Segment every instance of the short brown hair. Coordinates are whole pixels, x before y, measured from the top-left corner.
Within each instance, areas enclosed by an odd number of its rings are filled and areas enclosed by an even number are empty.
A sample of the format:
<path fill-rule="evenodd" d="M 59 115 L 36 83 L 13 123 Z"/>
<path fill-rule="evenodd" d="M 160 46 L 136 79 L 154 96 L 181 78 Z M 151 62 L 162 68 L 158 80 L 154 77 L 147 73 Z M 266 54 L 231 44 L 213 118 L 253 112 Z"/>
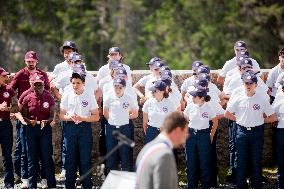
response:
<path fill-rule="evenodd" d="M 183 112 L 176 111 L 171 113 L 167 116 L 166 117 L 161 128 L 161 130 L 166 132 L 167 133 L 171 133 L 175 128 L 179 127 L 183 129 L 187 126 L 189 122 L 185 115 L 184 116 Z"/>

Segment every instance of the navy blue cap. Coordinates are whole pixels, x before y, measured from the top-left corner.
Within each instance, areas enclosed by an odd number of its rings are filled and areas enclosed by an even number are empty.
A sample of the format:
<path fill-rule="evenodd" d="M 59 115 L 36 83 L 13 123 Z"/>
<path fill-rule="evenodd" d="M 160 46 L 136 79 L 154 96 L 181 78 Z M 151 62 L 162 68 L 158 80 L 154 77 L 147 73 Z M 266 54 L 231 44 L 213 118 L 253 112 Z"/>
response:
<path fill-rule="evenodd" d="M 172 70 L 167 66 L 163 65 L 165 66 L 162 66 L 160 70 L 162 71 L 160 72 L 165 71 L 167 71 L 165 70 L 170 71 Z"/>
<path fill-rule="evenodd" d="M 252 60 L 249 58 L 240 58 L 239 61 L 238 60 L 236 65 L 241 66 L 245 65 L 246 64 L 251 65 L 249 66 L 253 66 Z"/>
<path fill-rule="evenodd" d="M 71 62 L 82 61 L 82 56 L 79 54 L 75 52 L 73 52 L 69 54 L 69 59 L 67 59 Z"/>
<path fill-rule="evenodd" d="M 210 74 L 209 74 L 201 73 L 203 74 L 199 74 L 197 78 L 197 79 L 201 80 L 202 79 L 206 79 L 208 82 L 209 84 L 209 82 L 211 79 L 211 78 Z"/>
<path fill-rule="evenodd" d="M 155 61 L 152 65 L 153 68 L 155 69 L 159 69 L 163 67 L 164 65 L 165 64 L 161 61 Z"/>
<path fill-rule="evenodd" d="M 127 72 L 125 68 L 123 67 L 117 67 L 117 69 L 115 69 L 115 72 L 116 76 L 127 76 Z"/>
<path fill-rule="evenodd" d="M 157 80 L 157 81 L 152 82 L 152 84 L 149 88 L 150 91 L 157 91 L 155 90 L 164 91 L 165 90 L 167 86 L 166 83 L 161 80 Z"/>
<path fill-rule="evenodd" d="M 240 40 L 236 42 L 235 43 L 234 47 L 236 48 L 243 49 L 247 49 L 247 46 L 245 42 Z"/>
<path fill-rule="evenodd" d="M 192 65 L 192 70 L 195 71 L 201 66 L 204 64 L 199 60 L 197 60 L 193 62 Z"/>
<path fill-rule="evenodd" d="M 111 47 L 109 50 L 109 54 L 114 53 L 120 53 L 121 52 L 119 48 L 120 47 Z"/>
<path fill-rule="evenodd" d="M 75 50 L 76 50 L 76 46 L 75 42 L 67 40 L 66 42 L 65 40 L 62 46 L 62 48 L 67 47 L 71 48 Z"/>
<path fill-rule="evenodd" d="M 149 62 L 145 64 L 150 65 L 154 64 L 154 62 L 159 61 L 160 61 L 162 60 L 158 57 L 154 57 L 152 58 L 151 58 Z"/>
<path fill-rule="evenodd" d="M 206 88 L 207 86 L 208 88 L 208 80 L 205 78 L 199 78 L 195 80 L 194 79 L 194 83 L 193 86 L 196 87 L 201 86 Z"/>
<path fill-rule="evenodd" d="M 125 87 L 126 85 L 126 80 L 124 78 L 120 77 L 115 77 L 113 81 L 113 85 L 119 85 Z"/>
<path fill-rule="evenodd" d="M 202 73 L 206 74 L 210 74 L 210 68 L 206 65 L 201 65 L 203 66 L 199 66 L 199 67 L 196 71 L 197 74 L 202 74 Z"/>
<path fill-rule="evenodd" d="M 84 64 L 75 64 L 73 67 L 73 71 L 74 73 L 78 73 L 86 75 L 86 69 Z"/>
<path fill-rule="evenodd" d="M 189 93 L 192 97 L 193 96 L 206 97 L 207 95 L 207 91 L 208 91 L 206 87 L 199 86 L 194 89 L 195 90 L 189 91 Z"/>
<path fill-rule="evenodd" d="M 109 69 L 113 70 L 114 69 L 118 67 L 120 63 L 120 62 L 116 60 L 111 60 L 109 63 Z"/>
<path fill-rule="evenodd" d="M 75 76 L 79 75 L 79 77 L 83 80 L 85 80 L 86 74 L 87 73 L 83 71 L 79 69 L 75 71 L 73 71 L 71 79 L 72 78 Z"/>
<path fill-rule="evenodd" d="M 159 79 L 162 81 L 168 86 L 170 87 L 172 83 L 172 78 L 167 76 L 163 76 Z"/>
<path fill-rule="evenodd" d="M 257 78 L 256 73 L 252 70 L 248 70 L 244 72 L 241 77 L 243 82 L 246 83 L 257 83 Z"/>
<path fill-rule="evenodd" d="M 165 70 L 166 71 L 161 71 L 160 73 L 161 77 L 165 76 L 163 77 L 168 77 L 172 78 L 173 75 L 172 75 L 171 71 Z"/>

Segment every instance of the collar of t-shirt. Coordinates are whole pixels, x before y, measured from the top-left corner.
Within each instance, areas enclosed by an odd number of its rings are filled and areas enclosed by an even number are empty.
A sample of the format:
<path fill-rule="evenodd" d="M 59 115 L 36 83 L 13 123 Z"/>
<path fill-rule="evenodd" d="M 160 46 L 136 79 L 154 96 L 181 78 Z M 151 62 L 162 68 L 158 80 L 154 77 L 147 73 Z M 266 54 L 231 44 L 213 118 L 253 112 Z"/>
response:
<path fill-rule="evenodd" d="M 160 139 L 164 141 L 165 141 L 165 142 L 167 145 L 168 146 L 172 149 L 173 149 L 173 145 L 171 141 L 168 137 L 167 135 L 166 137 L 166 135 L 162 133 L 158 135 L 159 139 Z"/>

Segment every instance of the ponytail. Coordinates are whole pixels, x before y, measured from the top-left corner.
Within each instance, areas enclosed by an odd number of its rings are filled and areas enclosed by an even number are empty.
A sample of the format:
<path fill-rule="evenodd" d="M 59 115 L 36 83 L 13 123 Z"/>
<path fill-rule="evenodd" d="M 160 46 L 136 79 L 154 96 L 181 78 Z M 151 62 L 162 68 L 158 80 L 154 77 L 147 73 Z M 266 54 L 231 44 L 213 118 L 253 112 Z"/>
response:
<path fill-rule="evenodd" d="M 166 98 L 170 97 L 169 96 L 169 92 L 165 91 L 164 92 L 163 97 Z"/>
<path fill-rule="evenodd" d="M 212 98 L 208 95 L 205 97 L 204 98 L 205 102 L 209 102 L 211 99 Z"/>

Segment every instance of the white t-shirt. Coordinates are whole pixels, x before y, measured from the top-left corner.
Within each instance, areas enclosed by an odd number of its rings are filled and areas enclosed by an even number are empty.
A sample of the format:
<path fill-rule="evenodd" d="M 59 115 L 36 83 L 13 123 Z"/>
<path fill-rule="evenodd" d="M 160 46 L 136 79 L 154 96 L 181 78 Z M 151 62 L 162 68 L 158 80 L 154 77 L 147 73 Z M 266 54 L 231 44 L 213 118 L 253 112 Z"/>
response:
<path fill-rule="evenodd" d="M 140 79 L 138 80 L 137 85 L 138 83 L 141 87 L 145 87 L 147 82 L 150 80 L 156 79 L 154 78 L 156 77 L 152 74 L 151 74 L 144 76 Z"/>
<path fill-rule="evenodd" d="M 163 98 L 162 101 L 158 102 L 155 98 L 152 97 L 145 102 L 142 109 L 143 112 L 148 114 L 148 125 L 159 128 L 161 127 L 166 116 L 170 113 L 176 111 L 176 105 L 174 105 L 172 101 L 168 98 Z"/>
<path fill-rule="evenodd" d="M 275 96 L 277 91 L 278 86 L 279 86 L 278 82 L 281 80 L 284 75 L 283 76 L 284 70 L 284 68 L 283 70 L 279 64 L 278 65 L 272 68 L 269 73 L 267 79 L 266 83 L 268 87 L 272 88 L 272 96 Z M 282 75 L 281 76 L 281 77 L 278 76 Z"/>
<path fill-rule="evenodd" d="M 189 121 L 189 127 L 198 130 L 205 129 L 209 128 L 209 121 L 213 119 L 212 118 L 216 117 L 216 113 L 208 103 L 209 102 L 205 102 L 204 104 L 200 106 L 193 103 L 188 104 L 185 110 L 184 109 L 184 114 L 188 117 Z"/>
<path fill-rule="evenodd" d="M 185 79 L 182 85 L 181 86 L 181 92 L 187 92 L 188 88 L 193 85 L 195 80 L 195 76 L 193 75 L 189 77 L 190 78 Z"/>
<path fill-rule="evenodd" d="M 226 77 L 226 75 L 230 70 L 234 69 L 237 65 L 237 61 L 236 57 L 235 57 L 231 59 L 227 61 L 226 61 L 222 69 L 220 70 L 219 75 L 222 77 Z M 260 71 L 260 75 L 261 73 L 260 67 L 259 65 L 256 60 L 255 60 L 251 58 L 250 58 L 252 62 L 253 66 L 253 70 L 257 72 Z"/>
<path fill-rule="evenodd" d="M 277 98 L 275 98 L 275 99 L 272 106 L 273 106 L 275 112 L 278 118 L 278 124 L 277 128 L 284 128 L 284 93 L 282 92 L 277 94 Z"/>
<path fill-rule="evenodd" d="M 138 105 L 137 100 L 135 101 L 127 94 L 122 95 L 124 96 L 118 97 L 113 93 L 111 93 L 104 98 L 103 101 L 104 108 L 108 108 L 109 112 L 109 115 L 108 122 L 110 125 L 119 126 L 129 124 L 129 112 L 134 109 L 137 110 L 139 109 Z"/>
<path fill-rule="evenodd" d="M 110 94 L 113 93 L 114 93 L 114 91 L 113 80 L 104 84 L 102 92 L 103 92 L 103 96 L 105 97 Z M 128 83 L 126 84 L 128 85 L 126 85 L 124 93 L 129 95 L 134 101 L 137 101 L 137 95 L 135 91 L 132 86 Z"/>
<path fill-rule="evenodd" d="M 55 65 L 54 69 L 52 73 L 52 77 L 56 78 L 64 72 L 68 70 L 72 70 L 71 66 L 70 66 L 66 60 L 62 62 L 56 65 Z"/>
<path fill-rule="evenodd" d="M 236 119 L 236 123 L 242 126 L 247 127 L 252 127 L 259 126 L 263 124 L 264 124 L 264 120 L 263 116 L 264 112 L 267 116 L 273 115 L 274 111 L 268 100 L 267 100 L 263 94 L 256 93 L 251 97 L 247 96 L 245 90 L 241 91 L 238 95 L 234 97 L 230 103 L 228 103 L 227 110 L 231 113 L 235 113 Z"/>
<path fill-rule="evenodd" d="M 98 88 L 98 81 L 96 77 L 95 77 L 91 74 L 87 72 L 86 78 L 85 79 L 85 83 L 84 90 L 86 90 L 90 92 L 95 95 L 96 92 Z M 73 90 L 72 84 L 70 82 L 70 77 L 69 80 L 69 84 L 66 86 L 64 88 L 61 93 L 61 94 L 65 93 L 65 91 L 69 92 Z M 60 90 L 59 91 L 60 93 Z"/>
<path fill-rule="evenodd" d="M 109 64 L 106 64 L 102 66 L 99 70 L 97 76 L 97 78 L 99 81 L 108 76 L 110 76 L 110 73 Z M 123 66 L 126 70 L 129 83 L 133 84 L 132 83 L 132 78 L 131 71 L 129 66 L 125 64 L 123 64 Z"/>
<path fill-rule="evenodd" d="M 75 113 L 80 116 L 90 116 L 92 111 L 98 109 L 98 105 L 96 101 L 95 96 L 91 93 L 89 91 L 85 90 L 84 91 L 82 94 L 78 95 L 72 89 L 72 91 L 67 93 L 67 92 L 63 94 L 60 105 L 60 108 L 65 110 L 67 113 L 67 115 L 74 115 Z"/>
<path fill-rule="evenodd" d="M 171 87 L 172 91 L 173 92 L 169 93 L 169 97 L 168 98 L 173 101 L 174 105 L 176 105 L 176 110 L 180 105 L 180 104 L 182 96 L 178 88 L 175 83 L 172 83 Z"/>

